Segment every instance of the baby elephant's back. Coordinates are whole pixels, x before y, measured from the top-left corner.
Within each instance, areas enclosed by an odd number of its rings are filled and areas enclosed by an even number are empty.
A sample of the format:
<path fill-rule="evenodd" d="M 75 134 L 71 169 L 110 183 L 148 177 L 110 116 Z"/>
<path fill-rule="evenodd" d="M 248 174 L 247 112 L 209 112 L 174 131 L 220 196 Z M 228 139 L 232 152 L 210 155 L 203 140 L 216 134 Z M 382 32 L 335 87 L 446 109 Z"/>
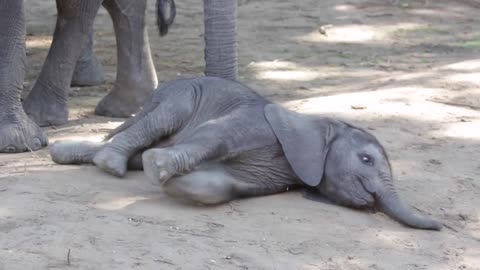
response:
<path fill-rule="evenodd" d="M 200 77 L 200 78 L 172 81 L 165 86 L 159 98 L 184 106 L 188 103 L 191 113 L 190 119 L 184 128 L 192 128 L 213 120 L 218 119 L 230 118 L 234 121 L 247 122 L 251 121 L 252 117 L 258 120 L 264 120 L 263 108 L 270 102 L 246 86 L 240 83 L 224 79 L 212 77 Z"/>
<path fill-rule="evenodd" d="M 192 84 L 194 87 L 198 110 L 207 110 L 212 113 L 221 115 L 222 114 L 228 113 L 240 107 L 257 107 L 262 108 L 270 102 L 258 94 L 248 87 L 240 83 L 215 77 L 203 77 L 192 80 Z"/>
<path fill-rule="evenodd" d="M 158 100 L 166 96 L 173 97 L 177 95 L 193 94 L 195 99 L 199 101 L 204 98 L 219 103 L 226 104 L 248 102 L 255 102 L 268 103 L 270 102 L 258 94 L 250 88 L 238 82 L 215 77 L 197 77 L 199 78 L 180 79 L 167 82 L 161 85 L 155 93 L 153 97 L 154 100 Z"/>

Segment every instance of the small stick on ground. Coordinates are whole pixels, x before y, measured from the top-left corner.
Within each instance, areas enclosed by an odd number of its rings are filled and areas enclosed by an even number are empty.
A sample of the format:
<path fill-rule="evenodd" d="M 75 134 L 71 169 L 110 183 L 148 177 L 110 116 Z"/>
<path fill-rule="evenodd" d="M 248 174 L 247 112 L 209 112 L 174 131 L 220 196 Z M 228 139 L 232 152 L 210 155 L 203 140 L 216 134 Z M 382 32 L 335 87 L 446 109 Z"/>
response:
<path fill-rule="evenodd" d="M 30 152 L 34 157 L 40 159 L 40 157 L 28 146 L 25 142 L 24 144 Z"/>
<path fill-rule="evenodd" d="M 453 231 L 458 233 L 458 230 L 457 230 L 450 226 L 446 224 L 443 224 L 443 226 Z"/>
<path fill-rule="evenodd" d="M 446 101 L 441 100 L 437 99 L 427 99 L 425 100 L 431 102 L 435 103 L 439 103 L 452 106 L 459 107 L 468 108 L 474 110 L 480 110 L 480 107 L 472 105 L 461 103 Z"/>
<path fill-rule="evenodd" d="M 70 255 L 71 251 L 72 250 L 68 249 L 67 254 L 67 266 L 70 266 L 71 265 L 70 260 Z"/>

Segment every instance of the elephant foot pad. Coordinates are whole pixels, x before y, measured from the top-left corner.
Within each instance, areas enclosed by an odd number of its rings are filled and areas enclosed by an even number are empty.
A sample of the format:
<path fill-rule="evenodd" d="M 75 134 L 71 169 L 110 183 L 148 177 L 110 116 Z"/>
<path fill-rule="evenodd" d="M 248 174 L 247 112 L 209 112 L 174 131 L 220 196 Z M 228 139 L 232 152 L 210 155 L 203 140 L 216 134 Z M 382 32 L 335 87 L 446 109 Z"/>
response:
<path fill-rule="evenodd" d="M 143 167 L 145 173 L 154 184 L 162 184 L 166 181 L 171 178 L 175 171 L 172 157 L 168 150 L 162 149 L 151 149 L 143 153 L 142 157 Z"/>
<path fill-rule="evenodd" d="M 128 158 L 121 155 L 110 149 L 106 148 L 101 150 L 97 153 L 93 159 L 93 163 L 98 167 L 110 174 L 115 176 L 122 177 L 126 174 Z"/>

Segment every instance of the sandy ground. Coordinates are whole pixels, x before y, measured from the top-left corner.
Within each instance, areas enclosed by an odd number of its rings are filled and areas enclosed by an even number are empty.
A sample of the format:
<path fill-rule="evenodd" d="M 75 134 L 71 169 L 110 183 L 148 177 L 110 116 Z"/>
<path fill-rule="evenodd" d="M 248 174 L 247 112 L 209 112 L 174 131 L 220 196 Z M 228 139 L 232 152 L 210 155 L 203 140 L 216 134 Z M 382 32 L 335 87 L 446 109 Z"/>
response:
<path fill-rule="evenodd" d="M 295 110 L 334 116 L 369 129 L 383 142 L 390 156 L 400 194 L 410 205 L 445 222 L 446 226 L 440 233 L 408 229 L 379 213 L 374 214 L 306 200 L 297 192 L 239 201 L 216 207 L 197 207 L 181 204 L 166 197 L 159 188 L 151 186 L 142 173 L 130 173 L 124 180 L 111 177 L 91 166 L 60 166 L 52 163 L 46 150 L 30 153 L 0 156 L 0 269 L 329 269 L 480 269 L 480 87 L 480 1 L 399 1 L 396 5 L 380 0 L 298 0 L 239 0 L 239 52 L 241 80 L 254 87 L 262 94 Z M 153 0 L 149 4 L 149 24 L 152 49 L 160 81 L 201 74 L 203 69 L 202 0 L 178 0 L 177 22 L 166 38 L 159 39 L 154 25 Z M 51 141 L 64 138 L 100 139 L 108 130 L 119 124 L 121 120 L 93 116 L 94 105 L 111 88 L 115 73 L 116 53 L 112 26 L 108 16 L 103 9 L 96 20 L 96 52 L 107 70 L 108 84 L 97 87 L 71 89 L 71 122 L 64 126 L 46 129 Z M 55 20 L 54 1 L 26 1 L 28 36 L 28 74 L 25 85 L 30 88 L 38 74 L 50 44 Z"/>

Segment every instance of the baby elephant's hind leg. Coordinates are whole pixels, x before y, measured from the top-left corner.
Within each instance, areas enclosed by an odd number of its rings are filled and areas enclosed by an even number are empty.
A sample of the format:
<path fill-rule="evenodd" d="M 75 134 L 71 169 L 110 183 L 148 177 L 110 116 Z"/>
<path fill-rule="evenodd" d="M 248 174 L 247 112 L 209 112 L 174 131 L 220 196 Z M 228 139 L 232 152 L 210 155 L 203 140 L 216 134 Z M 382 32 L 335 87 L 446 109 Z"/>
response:
<path fill-rule="evenodd" d="M 49 149 L 53 161 L 59 164 L 89 164 L 93 163 L 93 158 L 96 153 L 100 150 L 104 143 L 93 142 L 87 141 L 74 141 L 67 140 L 63 141 L 55 142 Z"/>
<path fill-rule="evenodd" d="M 188 174 L 171 178 L 163 184 L 163 191 L 170 196 L 191 202 L 209 205 L 223 203 L 235 199 L 236 180 L 226 172 L 220 168 L 214 168 L 210 169 L 198 169 Z"/>
<path fill-rule="evenodd" d="M 65 140 L 56 142 L 50 147 L 50 154 L 53 161 L 59 164 L 93 164 L 93 159 L 95 155 L 106 143 L 101 143 L 86 141 L 75 141 Z M 143 170 L 142 157 L 142 150 L 132 156 L 128 161 L 128 169 L 133 170 Z"/>
<path fill-rule="evenodd" d="M 147 150 L 142 154 L 143 168 L 145 173 L 154 184 L 158 183 L 162 184 L 169 179 L 174 176 L 188 173 L 197 167 L 201 163 L 222 156 L 224 153 L 220 150 L 218 144 L 221 140 L 217 140 L 213 137 L 203 140 L 203 144 L 197 143 L 192 143 L 178 144 L 172 147 L 162 148 L 155 148 Z M 195 136 L 199 136 L 198 132 Z M 192 140 L 196 140 L 193 136 Z"/>

